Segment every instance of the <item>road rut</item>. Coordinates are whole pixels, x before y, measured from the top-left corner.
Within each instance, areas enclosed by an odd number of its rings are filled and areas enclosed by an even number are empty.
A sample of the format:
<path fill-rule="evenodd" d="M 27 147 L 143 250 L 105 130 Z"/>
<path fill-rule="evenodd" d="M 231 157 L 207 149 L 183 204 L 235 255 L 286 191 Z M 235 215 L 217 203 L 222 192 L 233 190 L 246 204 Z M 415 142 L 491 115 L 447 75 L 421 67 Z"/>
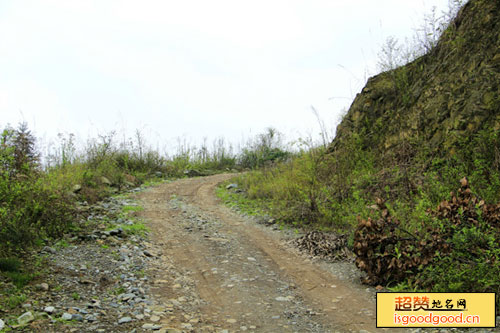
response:
<path fill-rule="evenodd" d="M 375 306 L 372 293 L 359 286 L 338 278 L 318 265 L 290 250 L 276 232 L 258 225 L 221 204 L 214 194 L 216 186 L 233 176 L 225 174 L 212 176 L 179 180 L 149 189 L 138 196 L 145 210 L 141 213 L 152 232 L 152 250 L 163 258 L 162 263 L 154 273 L 156 281 L 155 295 L 172 310 L 172 316 L 163 319 L 162 325 L 186 331 L 203 332 L 237 332 L 241 331 L 274 332 L 375 332 Z"/>

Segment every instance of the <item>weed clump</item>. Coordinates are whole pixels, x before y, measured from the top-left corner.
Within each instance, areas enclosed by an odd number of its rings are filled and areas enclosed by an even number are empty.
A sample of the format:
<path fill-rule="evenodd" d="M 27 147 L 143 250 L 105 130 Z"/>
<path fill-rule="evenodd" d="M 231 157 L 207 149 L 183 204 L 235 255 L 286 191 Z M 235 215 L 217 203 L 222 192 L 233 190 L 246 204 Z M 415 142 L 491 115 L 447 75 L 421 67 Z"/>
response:
<path fill-rule="evenodd" d="M 354 238 L 354 251 L 357 256 L 356 265 L 367 273 L 365 282 L 374 285 L 378 284 L 389 285 L 404 282 L 414 289 L 447 292 L 473 291 L 478 292 L 498 292 L 500 288 L 500 246 L 498 242 L 500 238 L 500 204 L 487 204 L 472 193 L 467 179 L 463 177 L 458 194 L 451 192 L 451 198 L 443 201 L 433 210 L 428 211 L 433 220 L 422 225 L 418 237 L 403 229 L 400 222 L 392 217 L 383 201 L 379 199 L 376 206 L 380 215 L 378 219 L 360 219 Z"/>

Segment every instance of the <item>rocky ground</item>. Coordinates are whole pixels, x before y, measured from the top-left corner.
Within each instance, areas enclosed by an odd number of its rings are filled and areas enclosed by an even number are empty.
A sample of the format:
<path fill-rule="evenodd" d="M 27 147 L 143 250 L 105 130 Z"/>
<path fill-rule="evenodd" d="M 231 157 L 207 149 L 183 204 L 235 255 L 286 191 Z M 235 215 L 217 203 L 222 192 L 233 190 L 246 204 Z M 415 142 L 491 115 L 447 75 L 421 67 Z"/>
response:
<path fill-rule="evenodd" d="M 342 250 L 343 239 L 312 234 L 302 238 L 291 230 L 282 230 L 267 219 L 244 216 L 221 205 L 214 195 L 214 186 L 231 176 L 220 175 L 172 182 L 147 189 L 136 189 L 129 195 L 112 198 L 90 207 L 82 203 L 80 227 L 62 241 L 43 248 L 38 255 L 40 275 L 25 290 L 16 307 L 0 307 L 0 330 L 34 332 L 276 332 L 375 332 L 374 298 L 376 289 L 359 284 L 360 273 L 350 261 L 332 262 L 324 259 L 342 257 L 349 259 L 350 253 Z M 5 281 L 0 281 L 0 290 L 15 290 Z M 326 244 L 332 244 L 341 252 L 329 253 Z M 434 332 L 458 331 L 441 329 Z M 491 332 L 486 329 L 475 332 Z"/>
<path fill-rule="evenodd" d="M 164 333 L 178 331 L 157 324 L 161 317 L 166 316 L 174 310 L 163 304 L 158 304 L 151 293 L 152 285 L 147 272 L 159 258 L 149 251 L 148 232 L 144 230 L 142 222 L 134 216 L 136 210 L 140 210 L 135 201 L 125 197 L 115 197 L 90 207 L 82 203 L 80 210 L 85 219 L 77 223 L 81 228 L 54 245 L 45 247 L 35 256 L 42 262 L 39 266 L 40 274 L 33 283 L 24 288 L 23 293 L 15 297 L 23 300 L 18 307 L 10 309 L 6 305 L 0 309 L 0 329 L 33 332 L 139 332 L 163 329 Z M 0 285 L 4 292 L 15 289 L 4 281 Z"/>

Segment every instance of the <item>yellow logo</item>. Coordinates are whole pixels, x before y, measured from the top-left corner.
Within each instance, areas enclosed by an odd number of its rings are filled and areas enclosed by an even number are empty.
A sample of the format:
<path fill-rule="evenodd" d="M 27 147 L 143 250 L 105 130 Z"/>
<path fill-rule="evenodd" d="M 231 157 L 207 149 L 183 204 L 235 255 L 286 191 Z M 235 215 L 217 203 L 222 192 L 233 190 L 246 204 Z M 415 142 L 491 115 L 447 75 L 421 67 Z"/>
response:
<path fill-rule="evenodd" d="M 488 328 L 495 327 L 495 293 L 401 293 L 379 292 L 377 295 L 377 327 L 479 327 Z"/>

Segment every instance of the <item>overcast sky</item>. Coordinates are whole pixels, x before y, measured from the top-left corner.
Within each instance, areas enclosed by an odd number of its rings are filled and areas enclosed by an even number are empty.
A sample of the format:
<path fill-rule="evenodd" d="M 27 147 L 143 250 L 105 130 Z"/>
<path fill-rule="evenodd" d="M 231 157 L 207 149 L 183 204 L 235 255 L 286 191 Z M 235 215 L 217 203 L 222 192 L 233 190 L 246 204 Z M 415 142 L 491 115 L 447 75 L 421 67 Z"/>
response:
<path fill-rule="evenodd" d="M 368 76 L 376 74 L 377 53 L 388 36 L 409 37 L 434 5 L 440 10 L 446 9 L 448 0 L 254 0 L 250 1 L 224 0 L 129 1 L 125 0 L 72 1 L 68 0 L 0 0 L 0 126 L 25 120 L 39 137 L 54 137 L 60 132 L 73 133 L 82 138 L 113 130 L 130 134 L 137 128 L 141 130 L 153 144 L 172 143 L 173 138 L 184 136 L 195 143 L 203 137 L 214 138 L 222 135 L 234 143 L 272 126 L 292 137 L 299 134 L 318 133 L 318 127 L 310 106 L 314 106 L 328 125 L 332 128 L 342 109 L 348 107 Z"/>

